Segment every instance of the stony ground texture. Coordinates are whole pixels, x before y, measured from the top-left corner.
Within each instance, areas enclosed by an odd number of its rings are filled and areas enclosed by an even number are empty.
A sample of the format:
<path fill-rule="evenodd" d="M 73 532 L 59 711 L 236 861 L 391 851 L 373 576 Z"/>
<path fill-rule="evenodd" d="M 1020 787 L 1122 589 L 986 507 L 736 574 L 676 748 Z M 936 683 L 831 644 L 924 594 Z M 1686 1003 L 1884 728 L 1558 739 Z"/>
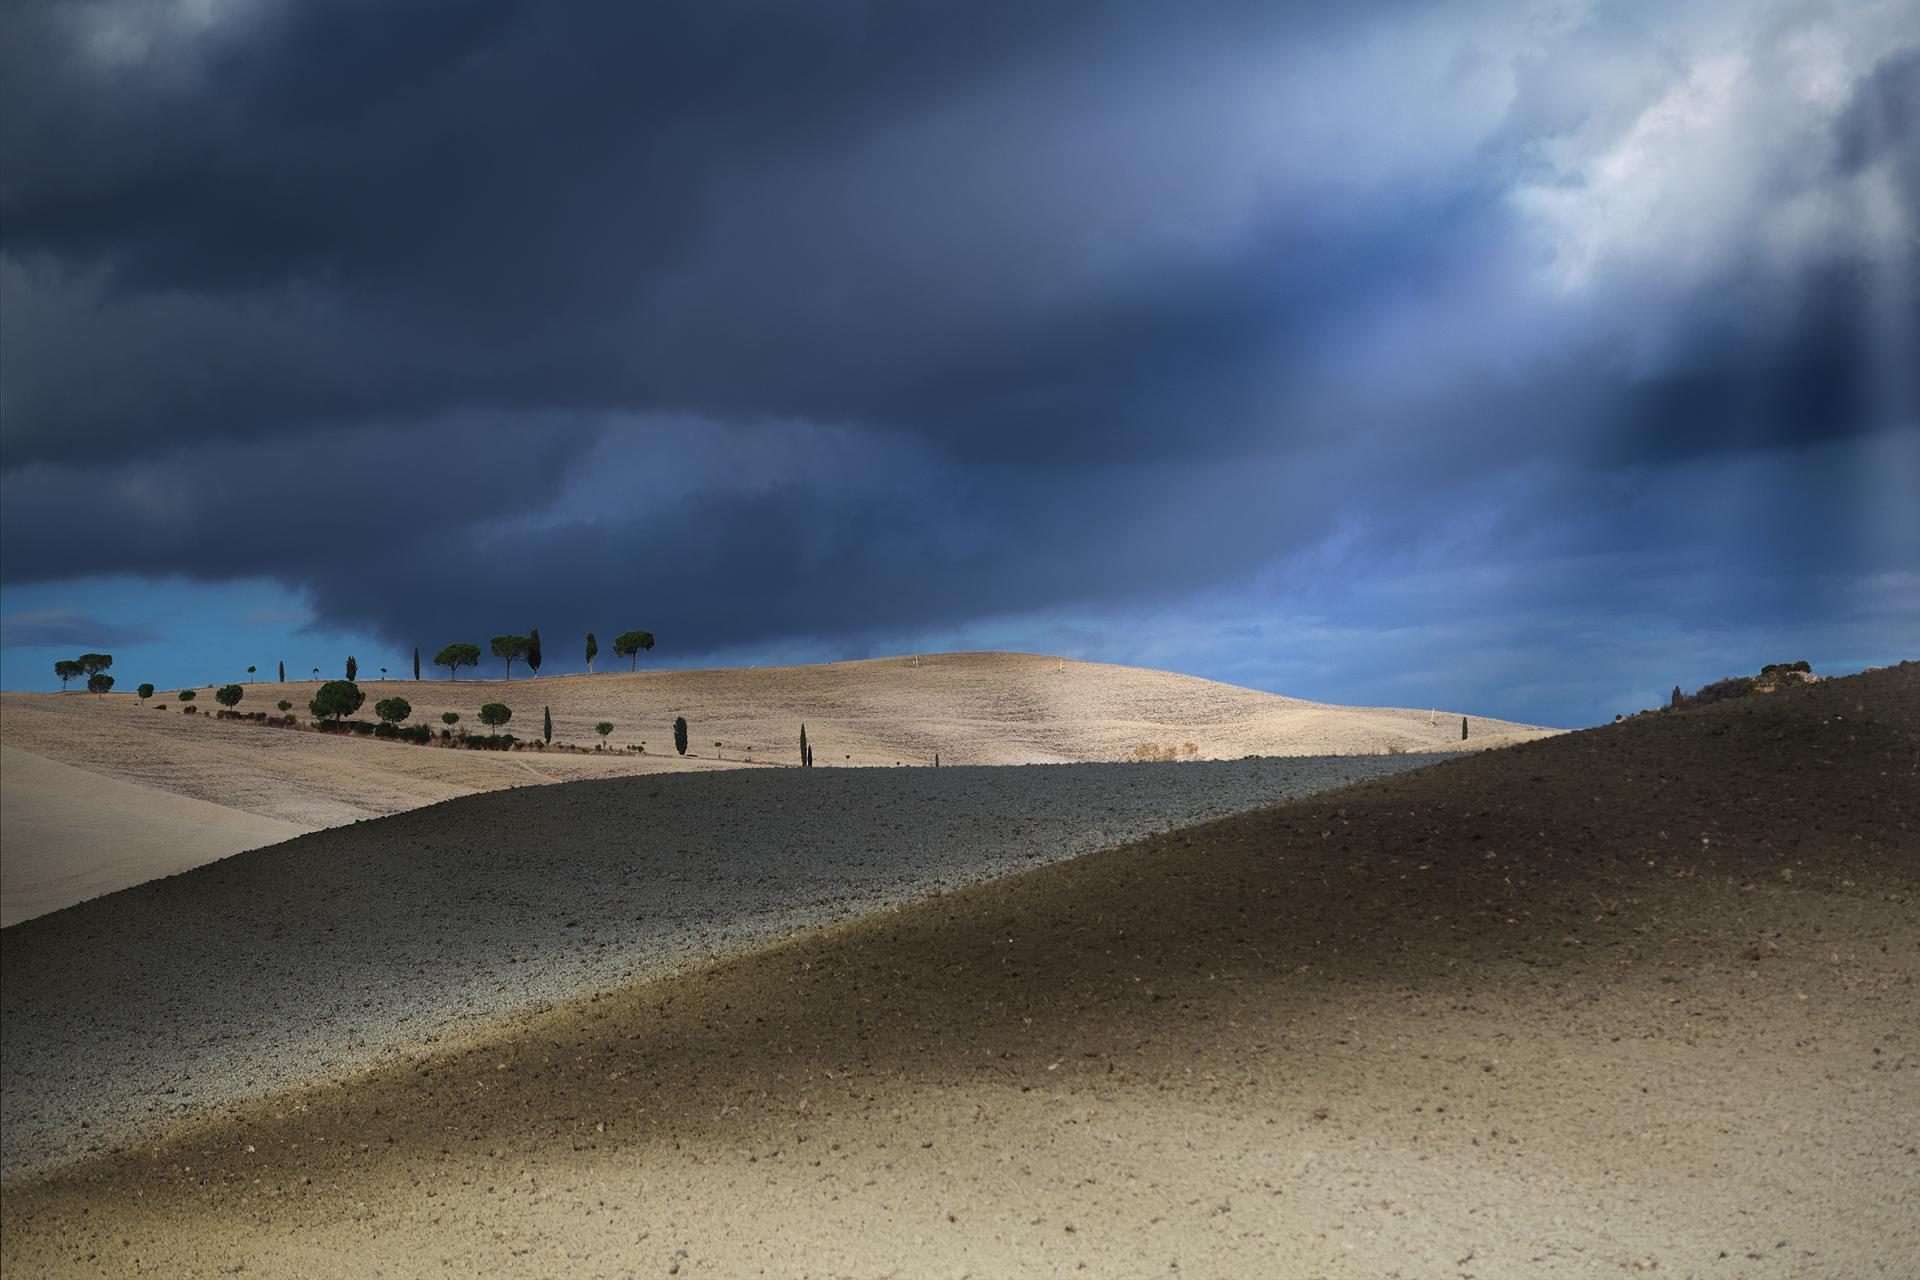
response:
<path fill-rule="evenodd" d="M 6 1169 L 115 1144 L 191 1113 L 356 1068 L 464 1023 L 578 996 L 822 923 L 1186 824 L 1413 767 L 1427 756 L 1004 768 L 747 770 L 702 775 L 607 780 L 482 794 L 374 822 L 312 834 L 76 906 L 7 930 L 0 990 L 6 1053 L 0 1057 L 0 1150 Z"/>
<path fill-rule="evenodd" d="M 45 1179 L 8 1185 L 0 1250 L 17 1274 L 946 1276 L 1069 1275 L 1911 1277 L 1920 1243 L 1920 671 L 1912 667 L 1521 746 L 1214 823 L 945 895 L 683 974 L 579 1001 L 332 1087 L 288 1093 Z"/>

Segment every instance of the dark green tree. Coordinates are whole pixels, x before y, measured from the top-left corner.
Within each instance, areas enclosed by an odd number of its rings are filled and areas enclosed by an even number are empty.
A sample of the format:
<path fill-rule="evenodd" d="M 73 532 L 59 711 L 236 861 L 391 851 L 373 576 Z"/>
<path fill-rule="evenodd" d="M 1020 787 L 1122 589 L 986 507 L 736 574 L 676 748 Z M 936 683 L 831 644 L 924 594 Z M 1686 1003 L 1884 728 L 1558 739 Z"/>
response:
<path fill-rule="evenodd" d="M 383 721 L 396 724 L 407 719 L 411 713 L 411 705 L 406 699 L 396 696 L 380 700 L 375 705 L 375 713 Z"/>
<path fill-rule="evenodd" d="M 551 743 L 553 734 L 553 727 L 550 706 L 544 709 L 543 737 L 546 742 Z"/>
<path fill-rule="evenodd" d="M 684 717 L 676 717 L 673 726 L 673 734 L 676 751 L 682 756 L 686 754 L 688 746 L 688 725 Z"/>
<path fill-rule="evenodd" d="M 613 723 L 609 721 L 600 721 L 595 726 L 596 732 L 602 737 L 603 742 L 615 727 Z"/>
<path fill-rule="evenodd" d="M 616 638 L 614 648 L 617 655 L 630 657 L 631 663 L 630 669 L 637 670 L 637 654 L 642 651 L 650 651 L 654 645 L 654 637 L 651 632 L 643 630 L 632 630 L 622 634 Z"/>
<path fill-rule="evenodd" d="M 283 713 L 290 711 L 293 705 L 289 700 L 281 699 L 276 704 L 277 709 Z"/>
<path fill-rule="evenodd" d="M 1464 741 L 1468 739 L 1468 720 L 1463 715 L 1461 729 L 1461 740 Z"/>
<path fill-rule="evenodd" d="M 66 691 L 68 682 L 85 674 L 85 668 L 78 659 L 72 660 L 59 660 L 54 663 L 54 669 L 56 676 L 62 680 L 62 692 Z"/>
<path fill-rule="evenodd" d="M 247 669 L 247 674 L 254 676 L 257 670 L 257 665 L 250 665 Z"/>
<path fill-rule="evenodd" d="M 799 748 L 801 763 L 805 767 L 808 757 L 808 746 L 806 729 L 804 723 L 800 726 Z"/>
<path fill-rule="evenodd" d="M 278 682 L 285 684 L 285 672 L 284 659 L 278 662 Z"/>
<path fill-rule="evenodd" d="M 88 690 L 97 694 L 103 694 L 111 689 L 115 682 L 114 677 L 103 673 L 96 672 L 88 677 Z"/>
<path fill-rule="evenodd" d="M 137 688 L 136 693 L 138 697 L 143 703 L 155 693 L 155 686 L 150 683 L 142 683 Z"/>
<path fill-rule="evenodd" d="M 244 688 L 238 684 L 229 684 L 216 691 L 215 696 L 216 700 L 229 709 L 235 708 L 244 696 Z"/>
<path fill-rule="evenodd" d="M 197 698 L 197 691 L 189 688 L 184 688 L 179 690 L 176 696 L 178 700 L 184 703 L 189 703 L 193 701 Z"/>
<path fill-rule="evenodd" d="M 537 679 L 542 662 L 542 653 L 538 629 L 534 628 L 530 632 L 525 657 L 529 669 Z"/>
<path fill-rule="evenodd" d="M 479 717 L 482 723 L 496 730 L 510 721 L 513 712 L 506 705 L 496 702 L 483 704 L 479 710 Z"/>
<path fill-rule="evenodd" d="M 458 723 L 461 717 L 457 712 L 448 711 L 442 713 L 441 718 L 446 725 L 450 727 Z"/>
<path fill-rule="evenodd" d="M 324 683 L 309 702 L 309 710 L 316 717 L 338 719 L 359 709 L 365 699 L 365 695 L 353 681 L 338 680 Z"/>
<path fill-rule="evenodd" d="M 77 660 L 85 673 L 90 677 L 107 670 L 112 666 L 113 660 L 112 655 L 97 653 L 84 653 Z"/>
<path fill-rule="evenodd" d="M 346 660 L 345 667 L 345 679 L 350 682 L 357 680 L 358 666 L 355 656 L 349 655 Z"/>
<path fill-rule="evenodd" d="M 494 655 L 503 659 L 506 665 L 506 678 L 510 680 L 512 664 L 526 655 L 530 642 L 528 637 L 516 635 L 503 635 L 492 638 L 490 645 L 491 651 Z"/>
<path fill-rule="evenodd" d="M 593 665 L 598 652 L 598 645 L 595 633 L 589 631 L 586 636 L 585 649 L 585 658 L 589 674 L 593 672 Z"/>
<path fill-rule="evenodd" d="M 477 645 L 466 643 L 452 643 L 442 648 L 434 660 L 433 664 L 448 667 L 451 680 L 457 680 L 457 670 L 463 666 L 476 668 L 481 656 L 481 652 Z"/>
<path fill-rule="evenodd" d="M 1676 684 L 1673 688 L 1670 699 L 1669 707 L 1677 707 L 1681 706 L 1684 700 L 1684 695 L 1679 685 Z"/>
<path fill-rule="evenodd" d="M 417 682 L 421 677 L 420 652 L 418 646 L 415 646 L 413 652 L 413 677 Z"/>

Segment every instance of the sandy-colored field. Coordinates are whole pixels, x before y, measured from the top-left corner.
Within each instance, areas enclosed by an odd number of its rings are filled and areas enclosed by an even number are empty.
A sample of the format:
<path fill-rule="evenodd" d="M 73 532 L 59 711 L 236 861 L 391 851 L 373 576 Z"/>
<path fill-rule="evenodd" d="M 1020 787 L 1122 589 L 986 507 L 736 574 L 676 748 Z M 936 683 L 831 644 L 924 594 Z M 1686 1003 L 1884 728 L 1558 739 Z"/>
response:
<path fill-rule="evenodd" d="M 0 744 L 0 916 L 1 927 L 130 885 L 177 873 L 210 860 L 288 839 L 306 830 L 301 826 L 93 773 Z"/>
<path fill-rule="evenodd" d="M 554 781 L 795 761 L 799 726 L 806 723 L 818 765 L 954 764 L 1118 761 L 1148 742 L 1186 758 L 1236 758 L 1247 755 L 1372 754 L 1387 750 L 1459 749 L 1459 713 L 1332 707 L 1164 672 L 1016 654 L 957 654 L 784 668 L 606 674 L 506 681 L 363 680 L 368 720 L 376 700 L 398 694 L 413 703 L 412 720 L 439 727 L 442 711 L 455 711 L 476 731 L 479 705 L 498 700 L 513 709 L 510 731 L 536 735 L 550 706 L 557 744 L 592 745 L 597 721 L 614 722 L 611 754 L 455 751 L 215 721 L 211 690 L 198 690 L 199 714 L 184 716 L 171 688 L 143 706 L 130 694 L 0 694 L 0 743 L 45 760 L 236 811 L 222 833 L 204 842 L 174 840 L 174 829 L 145 828 L 140 806 L 103 798 L 77 835 L 51 847 L 21 831 L 0 854 L 7 867 L 0 915 L 9 922 L 143 879 L 129 877 L 147 865 L 180 869 L 260 843 L 258 817 L 306 831 L 397 812 L 475 792 Z M 271 711 L 284 699 L 303 717 L 318 682 L 247 684 L 241 709 Z M 47 809 L 38 773 L 0 769 L 0 809 Z M 1470 748 L 1553 731 L 1476 718 Z M 674 755 L 670 727 L 678 714 L 691 725 L 689 754 Z"/>
<path fill-rule="evenodd" d="M 936 898 L 666 979 L 606 992 L 351 1080 L 265 1100 L 147 1145 L 6 1188 L 0 1244 L 10 1274 L 947 1275 L 1910 1277 L 1920 1231 L 1920 669 L 1911 667 L 1520 746 L 1179 832 Z"/>

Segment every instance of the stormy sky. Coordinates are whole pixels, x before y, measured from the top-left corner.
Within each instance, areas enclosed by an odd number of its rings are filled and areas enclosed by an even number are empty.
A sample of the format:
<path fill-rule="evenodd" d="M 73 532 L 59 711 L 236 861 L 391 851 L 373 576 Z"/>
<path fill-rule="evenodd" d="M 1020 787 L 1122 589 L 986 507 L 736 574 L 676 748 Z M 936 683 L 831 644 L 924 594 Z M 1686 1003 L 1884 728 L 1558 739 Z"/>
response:
<path fill-rule="evenodd" d="M 209 682 L 255 664 L 399 666 L 412 649 L 540 627 L 551 672 L 579 669 L 581 634 L 652 628 L 656 665 L 801 661 L 937 648 L 1020 648 L 1167 667 L 1317 699 L 1458 708 L 1562 725 L 1591 723 L 1762 661 L 1806 658 L 1828 671 L 1920 655 L 1920 3 L 1154 3 L 711 0 L 688 4 L 205 0 L 7 0 L 0 47 L 0 673 L 7 688 L 54 687 L 52 660 L 106 647 L 123 681 Z"/>

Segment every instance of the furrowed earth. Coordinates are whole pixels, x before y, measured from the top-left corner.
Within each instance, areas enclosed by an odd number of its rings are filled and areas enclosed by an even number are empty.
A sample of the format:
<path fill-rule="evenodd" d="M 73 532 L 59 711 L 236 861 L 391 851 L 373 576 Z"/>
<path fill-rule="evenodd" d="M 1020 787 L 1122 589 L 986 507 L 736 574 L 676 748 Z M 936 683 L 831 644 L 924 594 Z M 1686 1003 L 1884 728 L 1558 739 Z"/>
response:
<path fill-rule="evenodd" d="M 1001 877 L 489 1023 L 352 1075 L 238 1103 L 159 1134 L 7 1182 L 0 1204 L 0 1259 L 9 1275 L 743 1275 L 1910 1276 L 1920 1241 L 1920 667 L 1909 665 L 1448 760 Z M 306 839 L 372 840 L 427 810 Z M 567 786 L 499 795 L 555 802 Z"/>

